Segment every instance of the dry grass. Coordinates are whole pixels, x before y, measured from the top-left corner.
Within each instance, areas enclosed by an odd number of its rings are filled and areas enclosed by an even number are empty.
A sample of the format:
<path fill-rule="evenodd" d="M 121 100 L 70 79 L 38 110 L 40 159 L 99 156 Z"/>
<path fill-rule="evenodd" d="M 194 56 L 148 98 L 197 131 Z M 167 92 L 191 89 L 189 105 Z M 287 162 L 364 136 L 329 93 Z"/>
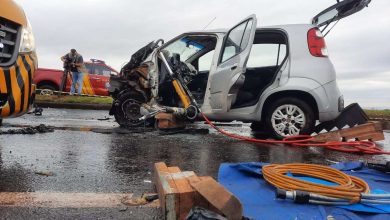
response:
<path fill-rule="evenodd" d="M 369 117 L 372 118 L 381 118 L 390 119 L 390 109 L 386 109 L 384 110 L 364 110 Z"/>
<path fill-rule="evenodd" d="M 48 95 L 37 95 L 36 97 L 36 101 L 39 102 L 45 102 L 64 103 L 72 103 L 91 104 L 112 104 L 112 98 L 110 97 L 95 97 L 75 96 L 66 96 Z"/>

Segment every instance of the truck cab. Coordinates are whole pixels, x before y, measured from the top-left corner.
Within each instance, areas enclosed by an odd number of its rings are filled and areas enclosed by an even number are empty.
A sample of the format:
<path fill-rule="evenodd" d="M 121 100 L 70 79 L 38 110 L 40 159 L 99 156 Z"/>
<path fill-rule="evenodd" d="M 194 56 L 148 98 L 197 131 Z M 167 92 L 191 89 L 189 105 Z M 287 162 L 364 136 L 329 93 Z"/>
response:
<path fill-rule="evenodd" d="M 30 110 L 34 102 L 35 94 L 35 86 L 32 81 L 37 65 L 37 58 L 35 50 L 35 41 L 31 26 L 22 8 L 11 0 L 0 0 L 0 87 L 0 124 L 3 118 L 21 116 Z"/>

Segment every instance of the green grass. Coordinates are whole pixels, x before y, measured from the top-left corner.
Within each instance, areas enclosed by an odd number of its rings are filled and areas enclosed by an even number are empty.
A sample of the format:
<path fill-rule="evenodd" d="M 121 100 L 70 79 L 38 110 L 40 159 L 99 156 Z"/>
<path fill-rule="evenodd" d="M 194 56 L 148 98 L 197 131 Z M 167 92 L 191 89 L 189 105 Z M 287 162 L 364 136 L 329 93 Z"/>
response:
<path fill-rule="evenodd" d="M 371 118 L 383 118 L 390 119 L 390 109 L 386 109 L 384 110 L 364 110 L 367 115 Z"/>
<path fill-rule="evenodd" d="M 72 103 L 91 104 L 112 104 L 112 98 L 110 97 L 95 97 L 75 96 L 67 96 L 47 95 L 37 95 L 36 98 L 36 102 L 45 102 L 64 103 Z"/>

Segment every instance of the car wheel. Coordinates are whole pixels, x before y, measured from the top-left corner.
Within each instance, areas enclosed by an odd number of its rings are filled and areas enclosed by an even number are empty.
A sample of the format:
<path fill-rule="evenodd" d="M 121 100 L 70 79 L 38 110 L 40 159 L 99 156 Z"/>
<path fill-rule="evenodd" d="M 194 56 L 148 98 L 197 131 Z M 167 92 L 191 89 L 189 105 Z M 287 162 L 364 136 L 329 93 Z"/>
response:
<path fill-rule="evenodd" d="M 141 114 L 140 110 L 142 103 L 145 103 L 146 101 L 143 95 L 139 93 L 134 91 L 130 91 L 123 94 L 119 96 L 117 100 L 115 102 L 115 109 L 114 116 L 118 124 L 123 127 L 137 127 L 145 125 L 145 122 L 149 127 L 149 121 L 139 120 L 143 115 Z"/>
<path fill-rule="evenodd" d="M 299 99 L 291 97 L 287 97 L 278 100 L 272 103 L 267 112 L 265 120 L 266 126 L 269 131 L 275 138 L 280 139 L 288 136 L 292 136 L 302 134 L 310 134 L 313 132 L 315 124 L 315 118 L 314 113 L 311 107 L 305 102 Z"/>
<path fill-rule="evenodd" d="M 56 88 L 54 86 L 46 84 L 39 86 L 38 90 L 39 88 L 40 90 L 40 95 L 52 95 L 55 90 L 56 92 Z"/>
<path fill-rule="evenodd" d="M 266 130 L 266 126 L 264 122 L 265 121 L 259 121 L 261 122 L 254 121 L 256 122 L 252 122 L 250 128 L 254 131 L 264 131 Z"/>

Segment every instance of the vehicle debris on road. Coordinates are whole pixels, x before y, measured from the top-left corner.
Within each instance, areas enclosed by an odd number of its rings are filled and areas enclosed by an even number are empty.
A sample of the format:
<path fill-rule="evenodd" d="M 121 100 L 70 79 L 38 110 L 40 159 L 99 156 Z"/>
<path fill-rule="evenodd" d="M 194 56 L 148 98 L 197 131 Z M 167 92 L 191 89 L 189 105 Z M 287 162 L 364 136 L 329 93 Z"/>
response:
<path fill-rule="evenodd" d="M 11 134 L 27 134 L 32 135 L 30 134 L 45 133 L 54 132 L 54 127 L 50 126 L 47 126 L 43 124 L 41 124 L 37 126 L 31 126 L 23 128 L 13 129 L 4 130 L 0 130 L 0 135 Z"/>
<path fill-rule="evenodd" d="M 49 176 L 53 176 L 54 175 L 53 172 L 49 171 L 35 171 L 37 172 L 33 172 L 38 175 L 47 176 L 48 177 Z"/>

